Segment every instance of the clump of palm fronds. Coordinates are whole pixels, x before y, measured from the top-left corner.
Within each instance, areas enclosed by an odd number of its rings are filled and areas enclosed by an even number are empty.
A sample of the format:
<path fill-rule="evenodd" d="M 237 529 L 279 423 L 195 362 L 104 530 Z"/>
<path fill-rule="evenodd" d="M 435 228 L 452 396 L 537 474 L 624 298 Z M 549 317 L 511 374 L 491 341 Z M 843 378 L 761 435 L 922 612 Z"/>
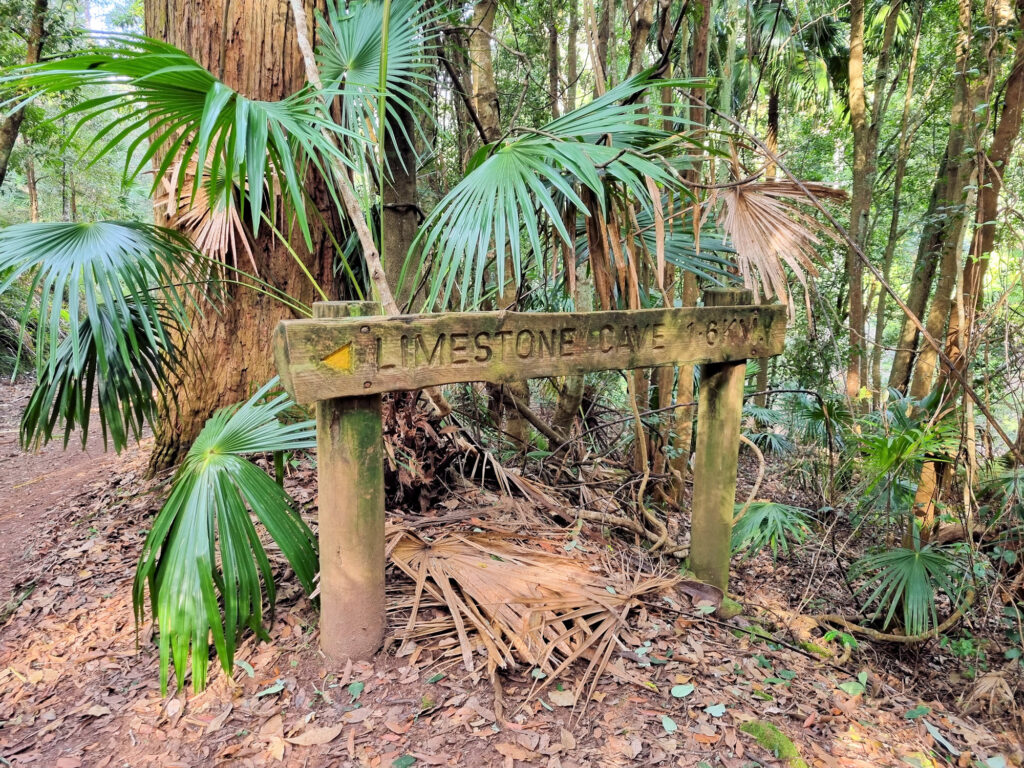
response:
<path fill-rule="evenodd" d="M 788 281 L 785 268 L 789 268 L 795 278 L 806 288 L 808 278 L 818 275 L 815 263 L 820 237 L 826 230 L 823 224 L 800 210 L 795 204 L 809 202 L 803 187 L 820 199 L 845 199 L 846 192 L 821 183 L 805 182 L 800 185 L 788 180 L 773 180 L 760 182 L 738 183 L 722 191 L 723 211 L 718 221 L 735 251 L 734 259 L 745 285 L 766 298 L 775 297 L 783 303 L 789 303 Z M 739 177 L 738 165 L 734 160 L 734 174 Z"/>
<path fill-rule="evenodd" d="M 456 633 L 466 668 L 475 670 L 474 649 L 483 647 L 489 669 L 526 666 L 536 669 L 545 687 L 579 659 L 589 662 L 575 689 L 576 702 L 586 703 L 603 672 L 615 668 L 611 660 L 630 612 L 639 607 L 645 597 L 667 590 L 680 582 L 677 576 L 637 575 L 629 582 L 598 576 L 586 564 L 571 557 L 544 552 L 518 544 L 505 534 L 493 532 L 446 534 L 430 542 L 404 529 L 393 533 L 388 545 L 392 560 L 414 583 L 414 595 L 407 626 L 397 634 L 403 641 L 446 630 Z M 431 598 L 447 607 L 451 620 L 424 622 L 419 614 L 425 600 Z"/>

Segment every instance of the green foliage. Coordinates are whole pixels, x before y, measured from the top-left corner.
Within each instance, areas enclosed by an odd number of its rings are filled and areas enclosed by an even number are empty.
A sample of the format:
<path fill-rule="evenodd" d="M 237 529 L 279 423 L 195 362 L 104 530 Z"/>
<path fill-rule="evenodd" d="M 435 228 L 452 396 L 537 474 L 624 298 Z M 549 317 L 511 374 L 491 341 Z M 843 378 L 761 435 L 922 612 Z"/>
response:
<path fill-rule="evenodd" d="M 326 112 L 322 98 L 310 87 L 276 102 L 250 100 L 227 87 L 185 53 L 170 45 L 135 34 L 104 35 L 101 43 L 62 58 L 16 70 L 0 79 L 0 84 L 25 91 L 4 103 L 11 110 L 42 96 L 90 86 L 100 86 L 100 94 L 71 105 L 58 116 L 77 120 L 67 137 L 71 140 L 86 124 L 98 119 L 105 124 L 86 149 L 97 159 L 128 143 L 124 176 L 128 182 L 149 168 L 154 158 L 161 158 L 151 187 L 154 194 L 174 163 L 185 169 L 194 162 L 206 172 L 194 175 L 191 190 L 184 190 L 188 173 L 176 173 L 178 197 L 186 191 L 193 201 L 207 178 L 220 179 L 238 195 L 240 209 L 248 198 L 252 230 L 258 233 L 265 198 L 270 207 L 269 219 L 275 220 L 276 190 L 284 194 L 309 247 L 310 243 L 304 184 L 306 168 L 312 163 L 324 178 L 329 178 L 328 160 L 350 163 L 323 131 L 360 138 L 335 123 Z M 134 152 L 145 143 L 149 144 L 144 152 Z"/>
<path fill-rule="evenodd" d="M 812 520 L 807 510 L 792 506 L 768 501 L 756 501 L 751 503 L 744 514 L 735 521 L 732 531 L 732 549 L 734 553 L 746 550 L 746 557 L 751 557 L 770 546 L 773 558 L 777 558 L 780 549 L 784 556 L 789 554 L 789 541 L 799 544 L 804 541 L 811 530 Z M 740 511 L 743 505 L 737 505 L 735 510 Z"/>
<path fill-rule="evenodd" d="M 334 0 L 329 0 L 325 14 L 318 14 L 318 34 L 317 65 L 325 88 L 329 94 L 336 91 L 344 97 L 339 104 L 342 126 L 354 132 L 367 133 L 366 141 L 372 140 L 378 121 L 381 59 L 384 47 L 383 32 L 384 4 L 378 0 L 364 0 L 341 6 Z M 436 42 L 436 31 L 443 9 L 424 0 L 394 0 L 390 3 L 386 57 L 386 105 L 388 130 L 403 129 L 398 107 L 419 116 L 430 115 L 430 95 L 426 88 L 432 79 L 427 66 L 433 61 L 427 50 Z"/>
<path fill-rule="evenodd" d="M 310 592 L 318 566 L 314 536 L 293 507 L 290 498 L 272 478 L 245 458 L 254 454 L 312 447 L 315 441 L 315 424 L 310 421 L 286 425 L 278 419 L 292 404 L 285 394 L 265 399 L 277 382 L 276 377 L 245 403 L 218 411 L 206 424 L 174 477 L 171 493 L 155 519 L 142 551 L 133 587 L 133 601 L 137 622 L 144 620 L 146 583 L 159 633 L 161 687 L 165 691 L 172 657 L 178 689 L 183 687 L 190 650 L 193 688 L 202 690 L 206 683 L 210 633 L 223 669 L 230 674 L 239 630 L 247 627 L 266 639 L 263 623 L 264 590 L 271 613 L 276 597 L 272 568 L 250 515 L 254 515 L 266 528 L 292 566 L 302 586 Z"/>
<path fill-rule="evenodd" d="M 902 628 L 909 635 L 921 635 L 938 624 L 936 601 L 937 592 L 944 592 L 953 605 L 957 605 L 962 595 L 965 575 L 963 564 L 946 550 L 932 544 L 917 548 L 896 548 L 863 557 L 851 565 L 849 576 L 854 581 L 863 581 L 856 590 L 857 595 L 865 594 L 862 610 L 877 619 L 883 615 L 882 628 L 888 628 L 897 612 L 900 611 Z"/>
<path fill-rule="evenodd" d="M 126 303 L 133 343 L 130 348 L 127 363 L 122 357 L 116 338 L 123 330 L 123 318 L 112 304 L 99 303 L 94 312 L 83 318 L 77 336 L 67 335 L 49 358 L 50 364 L 38 372 L 37 381 L 21 419 L 20 440 L 26 449 L 50 442 L 55 429 L 63 429 L 63 444 L 67 447 L 71 433 L 76 427 L 80 429 L 83 449 L 87 441 L 94 395 L 98 405 L 98 415 L 105 448 L 109 436 L 117 452 L 126 447 L 129 435 L 139 441 L 145 422 L 154 423 L 157 413 L 157 400 L 153 394 L 162 392 L 170 349 L 145 333 L 145 315 L 129 296 Z"/>
<path fill-rule="evenodd" d="M 186 323 L 185 301 L 173 285 L 195 280 L 197 270 L 189 264 L 194 252 L 188 240 L 170 230 L 134 222 L 98 222 L 89 224 L 54 222 L 16 225 L 0 230 L 0 274 L 7 273 L 0 283 L 0 294 L 23 278 L 30 280 L 30 294 L 38 295 L 37 349 L 57 350 L 66 325 L 74 368 L 83 369 L 82 353 L 89 348 L 80 338 L 86 321 L 93 330 L 101 327 L 100 306 L 104 304 L 111 321 L 108 332 L 92 336 L 101 373 L 106 376 L 110 357 L 118 353 L 127 368 L 140 354 L 140 335 L 151 348 L 168 347 L 168 338 L 159 314 L 168 311 L 176 322 Z M 38 358 L 37 373 L 55 375 L 57 356 Z M 29 300 L 22 307 L 23 318 L 33 308 Z"/>
<path fill-rule="evenodd" d="M 647 179 L 685 195 L 674 168 L 662 155 L 672 148 L 675 138 L 649 125 L 649 107 L 638 102 L 638 97 L 655 83 L 649 71 L 624 82 L 588 104 L 545 125 L 542 130 L 523 130 L 521 137 L 499 141 L 481 148 L 470 162 L 466 177 L 441 200 L 425 221 L 418 239 L 425 253 L 437 251 L 429 266 L 427 306 L 449 306 L 457 286 L 461 307 L 477 306 L 482 297 L 486 273 L 494 259 L 495 274 L 504 275 L 507 255 L 511 257 L 513 281 L 520 282 L 525 270 L 524 238 L 536 260 L 544 257 L 541 222 L 548 223 L 557 237 L 570 246 L 576 242 L 576 233 L 568 231 L 565 221 L 575 222 L 577 212 L 591 212 L 581 196 L 583 190 L 592 195 L 602 214 L 607 211 L 609 188 L 614 183 L 644 205 L 651 205 Z M 688 81 L 657 81 L 681 87 L 695 85 Z"/>

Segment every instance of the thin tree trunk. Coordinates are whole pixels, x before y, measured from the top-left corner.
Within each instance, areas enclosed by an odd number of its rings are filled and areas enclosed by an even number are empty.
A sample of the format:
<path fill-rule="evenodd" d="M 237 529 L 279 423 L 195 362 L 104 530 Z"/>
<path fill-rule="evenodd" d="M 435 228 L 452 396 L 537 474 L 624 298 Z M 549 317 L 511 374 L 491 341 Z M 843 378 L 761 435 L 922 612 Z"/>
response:
<path fill-rule="evenodd" d="M 293 315 L 278 302 L 244 286 L 233 286 L 216 309 L 209 308 L 194 317 L 183 345 L 184 362 L 177 382 L 175 402 L 155 427 L 156 444 L 149 464 L 152 471 L 175 465 L 184 455 L 197 433 L 216 409 L 244 399 L 275 374 L 272 356 L 267 353 L 276 323 Z M 277 100 L 296 91 L 305 81 L 305 70 L 287 0 L 145 0 L 146 34 L 178 46 L 226 83 L 250 98 Z M 289 249 L 265 227 L 253 245 L 253 256 L 262 279 L 300 301 L 312 304 L 317 294 Z M 299 237 L 292 245 L 311 275 L 329 292 L 333 292 L 333 245 L 315 220 L 311 220 L 314 249 L 309 253 Z M 306 186 L 320 210 L 331 212 L 334 208 L 321 181 L 310 175 Z M 315 4 L 308 2 L 305 6 L 309 22 Z"/>
<path fill-rule="evenodd" d="M 416 128 L 414 116 L 408 110 L 399 109 L 401 124 L 388 125 L 385 134 L 385 157 L 387 170 L 382 181 L 382 190 L 384 207 L 381 237 L 383 263 L 388 282 L 399 306 L 405 308 L 412 298 L 412 270 L 408 270 L 404 283 L 400 279 L 407 257 L 418 230 L 420 215 L 417 179 L 417 156 L 414 145 Z"/>
<path fill-rule="evenodd" d="M 976 313 L 983 303 L 982 287 L 984 277 L 994 245 L 1000 195 L 1004 177 L 1021 129 L 1024 112 L 1024 2 L 1017 2 L 1020 24 L 1013 63 L 1004 88 L 1003 107 L 991 144 L 979 170 L 978 201 L 975 219 L 976 223 L 970 254 L 963 271 L 962 303 L 958 311 L 952 312 L 947 337 L 946 352 L 952 362 L 966 368 L 968 361 L 966 354 L 973 345 Z"/>
<path fill-rule="evenodd" d="M 548 35 L 548 63 L 549 97 L 551 104 L 551 114 L 553 119 L 560 115 L 559 103 L 560 89 L 560 66 L 557 12 L 553 3 L 549 3 Z"/>
<path fill-rule="evenodd" d="M 39 221 L 39 203 L 37 181 L 33 159 L 30 154 L 25 160 L 24 165 L 26 180 L 26 184 L 29 201 L 30 217 L 30 221 L 34 223 Z"/>
<path fill-rule="evenodd" d="M 573 111 L 576 107 L 577 81 L 579 76 L 577 54 L 579 18 L 579 0 L 569 0 L 569 25 L 567 33 L 566 72 L 567 84 L 565 106 L 565 111 Z"/>
<path fill-rule="evenodd" d="M 965 166 L 961 159 L 964 151 L 966 122 L 969 118 L 970 98 L 966 77 L 969 60 L 971 28 L 971 0 L 959 0 L 959 27 L 954 68 L 957 86 L 954 96 L 947 145 L 940 164 L 927 209 L 917 255 L 912 273 L 907 302 L 909 310 L 919 318 L 924 316 L 943 245 L 951 236 L 951 229 L 958 228 L 960 204 L 963 198 L 962 174 Z M 901 329 L 889 378 L 889 387 L 906 393 L 917 352 L 918 328 L 905 316 Z"/>
<path fill-rule="evenodd" d="M 46 17 L 48 9 L 48 0 L 34 0 L 30 25 L 26 38 L 26 48 L 25 65 L 36 64 L 39 60 L 47 35 L 46 24 Z M 0 123 L 0 188 L 3 184 L 9 167 L 10 158 L 21 128 L 25 115 L 24 109 L 19 109 Z"/>
<path fill-rule="evenodd" d="M 495 141 L 501 136 L 499 104 L 491 48 L 497 4 L 496 0 L 483 0 L 474 7 L 473 24 L 468 43 L 468 53 L 472 74 L 472 88 L 473 104 L 488 142 Z M 502 397 L 502 387 L 491 388 L 490 409 L 494 425 L 501 426 L 504 415 L 504 430 L 516 445 L 524 448 L 528 443 L 529 425 L 514 407 L 514 400 L 529 405 L 529 390 L 526 382 L 513 382 L 503 386 L 514 399 Z M 498 301 L 501 309 L 516 305 L 518 287 L 513 277 L 511 259 L 505 259 L 505 274 L 495 276 L 499 282 Z"/>
<path fill-rule="evenodd" d="M 674 456 L 670 462 L 674 484 L 672 491 L 677 503 L 682 504 L 685 499 L 685 482 L 688 475 L 693 443 L 693 421 L 696 411 L 693 405 L 684 405 L 674 410 L 675 421 L 672 442 Z M 701 79 L 707 75 L 708 59 L 708 40 L 711 16 L 711 0 L 695 0 L 693 36 L 682 50 L 688 50 L 689 77 Z M 676 392 L 676 404 L 694 403 L 694 366 L 681 364 L 678 369 Z M 696 277 L 692 272 L 682 272 L 682 291 L 681 298 L 683 306 L 696 306 L 699 296 L 699 290 Z M 706 119 L 704 107 L 691 101 L 688 105 L 686 115 L 699 133 Z M 700 181 L 701 167 L 695 163 L 695 167 L 684 172 L 685 177 L 692 182 Z"/>
<path fill-rule="evenodd" d="M 640 72 L 644 66 L 644 55 L 652 26 L 654 17 L 654 0 L 637 0 L 631 19 L 631 33 L 629 45 L 629 61 L 626 74 L 627 79 Z"/>
<path fill-rule="evenodd" d="M 919 4 L 916 16 L 916 28 L 909 66 L 900 126 L 900 139 L 897 150 L 893 188 L 892 210 L 888 235 L 883 258 L 883 274 L 886 282 L 890 282 L 891 270 L 897 245 L 902 206 L 902 188 L 910 153 L 911 137 L 908 128 L 913 96 L 923 16 L 923 4 Z M 873 405 L 876 409 L 880 406 L 882 398 L 881 364 L 888 292 L 881 290 L 878 297 L 871 360 L 871 377 Z"/>
<path fill-rule="evenodd" d="M 871 129 L 868 120 L 864 75 L 864 54 L 865 0 L 850 0 L 849 107 L 853 138 L 853 181 L 850 208 L 850 220 L 849 233 L 852 241 L 863 249 L 867 230 L 867 219 L 870 208 L 874 178 L 874 155 L 871 139 Z M 849 398 L 856 398 L 860 388 L 860 360 L 863 350 L 864 314 L 862 265 L 854 247 L 847 249 L 846 264 L 848 287 L 849 356 L 846 377 L 846 393 Z"/>

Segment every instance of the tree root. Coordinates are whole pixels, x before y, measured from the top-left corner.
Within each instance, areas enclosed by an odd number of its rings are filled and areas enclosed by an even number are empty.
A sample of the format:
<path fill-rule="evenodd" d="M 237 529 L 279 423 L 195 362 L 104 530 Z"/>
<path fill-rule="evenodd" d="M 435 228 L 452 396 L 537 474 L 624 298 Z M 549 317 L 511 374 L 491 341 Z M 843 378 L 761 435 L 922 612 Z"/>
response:
<path fill-rule="evenodd" d="M 851 622 L 847 618 L 840 615 L 830 614 L 811 616 L 823 628 L 832 628 L 839 627 L 851 633 L 861 635 L 878 642 L 890 642 L 908 644 L 921 642 L 934 638 L 947 631 L 959 622 L 973 603 L 976 593 L 972 590 L 966 594 L 964 602 L 946 619 L 942 623 L 923 633 L 912 635 L 903 635 L 883 632 Z"/>

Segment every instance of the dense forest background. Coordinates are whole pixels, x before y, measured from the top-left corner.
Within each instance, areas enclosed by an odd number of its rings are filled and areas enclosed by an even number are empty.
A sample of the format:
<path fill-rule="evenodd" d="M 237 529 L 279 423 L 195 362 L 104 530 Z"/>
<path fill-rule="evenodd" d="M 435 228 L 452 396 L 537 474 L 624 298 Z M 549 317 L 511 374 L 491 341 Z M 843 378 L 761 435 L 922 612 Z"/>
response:
<path fill-rule="evenodd" d="M 755 556 L 826 558 L 833 590 L 813 599 L 815 639 L 848 657 L 858 643 L 937 644 L 977 676 L 999 671 L 1018 703 L 1024 635 L 1024 572 L 1020 564 L 1024 446 L 1024 223 L 1019 135 L 1024 114 L 1024 4 L 1000 0 L 621 0 L 430 2 L 423 0 L 153 0 L 122 2 L 3 0 L 0 4 L 0 83 L 5 95 L 0 154 L 0 371 L 29 377 L 33 390 L 18 430 L 25 448 L 100 433 L 112 450 L 132 450 L 143 437 L 151 476 L 179 467 L 142 550 L 134 595 L 141 618 L 147 593 L 161 626 L 161 673 L 184 685 L 189 654 L 210 641 L 229 672 L 240 627 L 259 630 L 274 584 L 249 512 L 271 533 L 309 592 L 317 569 L 312 517 L 274 483 L 309 459 L 313 429 L 287 401 L 265 396 L 275 371 L 269 340 L 279 320 L 311 315 L 315 300 L 374 300 L 382 313 L 506 309 L 525 312 L 697 306 L 709 287 L 745 287 L 755 303 L 784 303 L 790 318 L 784 355 L 748 362 L 740 472 L 756 479 L 749 498 L 736 498 L 733 563 Z M 561 522 L 614 530 L 676 571 L 684 567 L 699 370 L 668 367 L 499 385 L 455 386 L 387 400 L 388 507 L 426 512 L 452 475 L 574 508 Z M 759 495 L 764 477 L 785 482 L 786 498 Z M 207 664 L 192 657 L 192 683 L 203 688 Z M 250 456 L 269 470 L 252 477 Z"/>

